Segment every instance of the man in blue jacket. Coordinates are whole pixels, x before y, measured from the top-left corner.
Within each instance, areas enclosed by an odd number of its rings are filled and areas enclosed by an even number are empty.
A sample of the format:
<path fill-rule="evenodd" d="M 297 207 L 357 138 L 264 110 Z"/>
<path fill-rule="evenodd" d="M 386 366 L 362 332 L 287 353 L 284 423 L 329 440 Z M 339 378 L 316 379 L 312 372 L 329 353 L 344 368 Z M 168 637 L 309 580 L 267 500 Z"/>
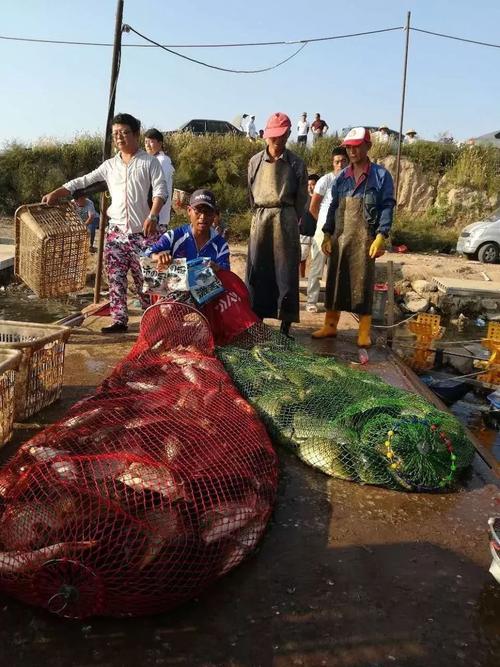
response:
<path fill-rule="evenodd" d="M 370 331 L 376 256 L 383 255 L 385 242 L 393 222 L 394 196 L 393 180 L 389 172 L 383 167 L 370 161 L 368 155 L 371 145 L 370 133 L 365 127 L 352 128 L 343 141 L 351 164 L 341 172 L 332 186 L 332 198 L 323 229 L 324 236 L 322 250 L 329 258 L 325 299 L 326 315 L 323 327 L 312 334 L 314 338 L 335 337 L 341 310 L 359 315 L 358 347 L 367 347 L 371 345 Z"/>
<path fill-rule="evenodd" d="M 212 268 L 216 271 L 220 269 L 230 269 L 229 248 L 227 241 L 215 231 L 212 225 L 218 210 L 214 194 L 210 190 L 198 189 L 191 196 L 187 211 L 191 223 L 169 230 L 154 244 L 146 250 L 145 254 L 157 260 L 158 268 L 166 268 L 173 259 L 183 258 L 190 260 L 200 257 L 208 257 L 212 262 Z"/>

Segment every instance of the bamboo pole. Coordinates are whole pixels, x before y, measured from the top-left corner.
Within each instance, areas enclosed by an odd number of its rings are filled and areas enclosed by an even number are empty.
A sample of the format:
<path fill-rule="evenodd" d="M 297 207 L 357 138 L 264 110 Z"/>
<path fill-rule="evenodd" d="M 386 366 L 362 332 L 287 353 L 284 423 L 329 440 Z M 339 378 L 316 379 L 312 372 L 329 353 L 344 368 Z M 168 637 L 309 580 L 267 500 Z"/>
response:
<path fill-rule="evenodd" d="M 103 161 L 107 160 L 111 155 L 112 142 L 111 131 L 112 120 L 114 115 L 117 84 L 120 66 L 121 54 L 121 46 L 122 24 L 124 4 L 124 0 L 117 0 L 114 41 L 110 85 L 108 108 L 102 156 Z M 96 274 L 94 292 L 94 303 L 100 303 L 102 277 L 103 255 L 108 202 L 106 193 L 102 193 L 100 201 L 100 213 L 99 238 Z"/>

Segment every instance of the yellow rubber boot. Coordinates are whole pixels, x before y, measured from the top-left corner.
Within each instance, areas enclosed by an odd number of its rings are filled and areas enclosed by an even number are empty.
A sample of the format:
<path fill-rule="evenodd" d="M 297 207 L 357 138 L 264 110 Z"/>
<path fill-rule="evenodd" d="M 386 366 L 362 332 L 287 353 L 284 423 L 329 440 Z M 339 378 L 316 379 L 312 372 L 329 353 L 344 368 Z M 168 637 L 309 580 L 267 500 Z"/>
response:
<path fill-rule="evenodd" d="M 359 321 L 358 335 L 357 344 L 360 347 L 370 347 L 372 343 L 371 340 L 370 333 L 372 317 L 371 315 L 361 315 Z"/>
<path fill-rule="evenodd" d="M 318 339 L 328 337 L 335 337 L 337 333 L 337 327 L 340 316 L 340 311 L 327 310 L 325 316 L 325 320 L 323 326 L 318 330 L 312 333 L 312 338 Z"/>

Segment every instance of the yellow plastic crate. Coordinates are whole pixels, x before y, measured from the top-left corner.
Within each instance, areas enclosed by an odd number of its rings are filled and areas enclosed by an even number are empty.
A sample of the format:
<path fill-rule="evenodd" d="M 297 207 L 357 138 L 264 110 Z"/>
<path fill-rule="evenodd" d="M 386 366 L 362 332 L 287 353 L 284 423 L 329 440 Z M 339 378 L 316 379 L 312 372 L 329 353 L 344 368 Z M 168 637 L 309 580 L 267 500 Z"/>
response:
<path fill-rule="evenodd" d="M 14 389 L 14 421 L 23 421 L 59 398 L 61 394 L 63 378 L 65 345 L 71 331 L 68 327 L 23 322 L 7 321 L 0 321 L 0 351 L 9 349 L 16 350 L 21 353 L 19 368 L 16 374 Z"/>
<path fill-rule="evenodd" d="M 16 239 L 15 272 L 40 298 L 56 297 L 80 290 L 85 286 L 89 248 L 89 243 L 86 225 L 81 221 L 72 205 L 67 203 L 61 205 L 49 206 L 41 204 L 25 205 L 18 208 L 15 214 Z"/>

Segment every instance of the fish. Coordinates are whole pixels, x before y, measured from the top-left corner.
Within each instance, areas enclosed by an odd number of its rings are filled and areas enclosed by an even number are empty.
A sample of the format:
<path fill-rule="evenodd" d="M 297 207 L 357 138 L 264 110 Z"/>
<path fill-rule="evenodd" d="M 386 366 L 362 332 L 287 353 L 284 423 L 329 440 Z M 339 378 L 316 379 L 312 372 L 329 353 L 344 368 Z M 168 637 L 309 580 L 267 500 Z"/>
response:
<path fill-rule="evenodd" d="M 173 508 L 162 508 L 147 512 L 147 514 L 142 518 L 148 529 L 148 538 L 145 551 L 138 565 L 139 570 L 143 569 L 156 559 L 166 543 L 173 541 L 184 533 L 182 521 L 178 513 Z"/>
<path fill-rule="evenodd" d="M 239 545 L 243 547 L 249 552 L 254 549 L 265 531 L 266 526 L 266 522 L 259 518 L 257 518 L 246 526 L 243 529 L 233 536 L 233 538 Z"/>
<path fill-rule="evenodd" d="M 58 557 L 63 554 L 65 555 L 69 552 L 73 552 L 77 550 L 88 549 L 95 545 L 96 541 L 82 541 L 73 543 L 67 542 L 55 544 L 32 551 L 22 551 L 0 552 L 0 575 L 24 573 L 42 566 L 48 561 Z"/>
<path fill-rule="evenodd" d="M 140 392 L 155 392 L 161 389 L 157 384 L 148 383 L 144 382 L 136 381 L 138 382 L 132 382 L 130 381 L 125 383 L 130 388 Z"/>
<path fill-rule="evenodd" d="M 218 574 L 223 575 L 241 563 L 251 552 L 255 547 L 260 539 L 266 527 L 266 522 L 259 518 L 252 521 L 242 529 L 232 536 L 232 544 L 228 547 L 221 564 Z"/>
<path fill-rule="evenodd" d="M 246 526 L 255 516 L 257 512 L 255 507 L 235 502 L 227 502 L 205 512 L 201 520 L 202 529 L 201 534 L 202 540 L 207 544 L 226 538 L 236 531 Z"/>
<path fill-rule="evenodd" d="M 236 543 L 229 546 L 224 556 L 219 570 L 217 575 L 221 576 L 225 574 L 232 569 L 241 563 L 248 554 L 248 550 L 242 546 Z"/>
<path fill-rule="evenodd" d="M 50 461 L 58 457 L 70 454 L 69 453 L 68 450 L 59 450 L 52 447 L 46 446 L 34 446 L 34 445 L 27 448 L 28 453 L 37 461 L 43 463 Z"/>
<path fill-rule="evenodd" d="M 4 468 L 6 469 L 0 471 L 0 498 L 5 498 L 8 494 L 11 489 L 16 483 L 18 479 L 18 476 L 8 468 Z"/>
<path fill-rule="evenodd" d="M 160 494 L 171 502 L 182 499 L 186 499 L 186 493 L 183 487 L 183 483 L 177 482 L 169 470 L 162 466 L 156 466 L 137 462 L 130 464 L 127 470 L 115 478 L 120 482 L 137 492 L 152 491 Z"/>
<path fill-rule="evenodd" d="M 88 479 L 98 481 L 108 478 L 115 478 L 126 470 L 129 465 L 129 461 L 117 456 L 110 455 L 85 461 L 85 477 Z"/>
<path fill-rule="evenodd" d="M 86 412 L 71 417 L 65 421 L 60 424 L 61 427 L 72 428 L 84 425 L 90 422 L 94 421 L 95 417 L 102 412 L 102 407 L 97 407 Z"/>
<path fill-rule="evenodd" d="M 29 454 L 38 462 L 42 463 L 46 463 L 58 457 L 64 457 L 69 455 L 68 450 L 58 450 L 52 447 L 34 446 L 30 446 L 28 449 Z M 69 481 L 74 481 L 77 477 L 77 467 L 75 463 L 69 459 L 56 461 L 51 464 L 51 467 L 62 480 Z"/>
<path fill-rule="evenodd" d="M 176 435 L 170 434 L 167 438 L 164 443 L 164 457 L 167 462 L 170 463 L 178 456 L 181 451 L 182 447 L 182 442 Z"/>
<path fill-rule="evenodd" d="M 0 521 L 0 542 L 8 549 L 16 549 L 28 547 L 36 544 L 38 540 L 48 532 L 61 529 L 67 521 L 69 515 L 76 512 L 74 500 L 69 496 L 63 496 L 53 504 L 38 502 L 24 502 L 11 505 L 7 508 Z"/>

